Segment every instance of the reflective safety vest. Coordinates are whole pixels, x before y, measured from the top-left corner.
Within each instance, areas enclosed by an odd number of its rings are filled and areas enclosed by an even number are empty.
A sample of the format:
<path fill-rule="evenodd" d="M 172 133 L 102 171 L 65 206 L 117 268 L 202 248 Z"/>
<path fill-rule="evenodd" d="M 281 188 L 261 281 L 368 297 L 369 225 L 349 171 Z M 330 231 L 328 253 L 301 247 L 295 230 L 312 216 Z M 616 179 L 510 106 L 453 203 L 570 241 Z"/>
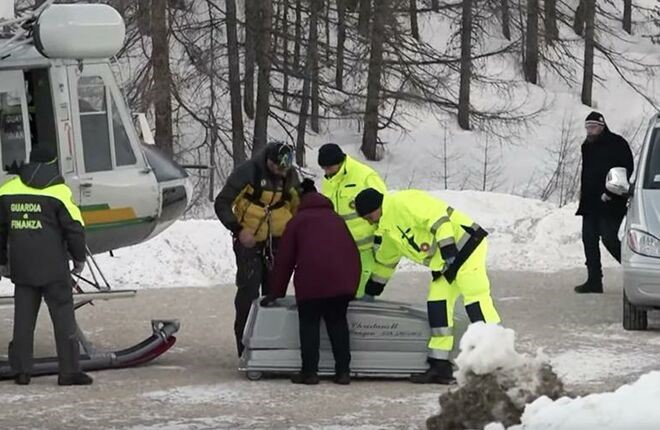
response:
<path fill-rule="evenodd" d="M 379 221 L 377 234 L 382 236 L 382 242 L 375 255 L 375 263 L 371 278 L 376 282 L 385 283 L 390 279 L 401 257 L 404 256 L 413 261 L 426 266 L 433 271 L 442 271 L 446 269 L 441 248 L 454 245 L 459 249 L 459 255 L 476 231 L 486 233 L 469 216 L 448 206 L 445 202 L 419 190 L 406 190 L 384 196 L 382 207 L 382 215 Z"/>
<path fill-rule="evenodd" d="M 351 233 L 356 244 L 360 250 L 370 249 L 373 245 L 376 226 L 359 217 L 355 209 L 355 198 L 363 189 L 373 188 L 384 194 L 386 193 L 386 185 L 375 170 L 370 167 L 355 160 L 347 155 L 345 160 L 336 174 L 330 178 L 322 178 L 322 194 L 331 200 L 335 210 L 345 221 Z"/>

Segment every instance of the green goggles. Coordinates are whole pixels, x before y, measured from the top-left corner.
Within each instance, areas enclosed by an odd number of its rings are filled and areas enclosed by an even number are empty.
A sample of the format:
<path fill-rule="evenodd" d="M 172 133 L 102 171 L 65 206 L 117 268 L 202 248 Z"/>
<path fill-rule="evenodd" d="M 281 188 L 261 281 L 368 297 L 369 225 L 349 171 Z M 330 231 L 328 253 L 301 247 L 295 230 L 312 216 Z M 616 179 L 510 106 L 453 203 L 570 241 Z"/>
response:
<path fill-rule="evenodd" d="M 278 168 L 284 170 L 291 168 L 293 164 L 293 152 L 289 146 L 283 145 L 279 150 L 274 161 Z"/>

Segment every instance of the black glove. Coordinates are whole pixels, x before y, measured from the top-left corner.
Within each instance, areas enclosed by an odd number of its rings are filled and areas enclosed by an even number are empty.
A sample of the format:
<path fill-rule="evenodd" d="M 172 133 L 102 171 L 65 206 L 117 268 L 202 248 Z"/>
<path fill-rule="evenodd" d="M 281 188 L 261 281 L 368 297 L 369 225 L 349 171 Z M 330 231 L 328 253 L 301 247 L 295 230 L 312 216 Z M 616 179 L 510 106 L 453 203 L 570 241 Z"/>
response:
<path fill-rule="evenodd" d="M 77 275 L 80 275 L 84 269 L 85 265 L 85 261 L 75 261 L 74 259 L 73 266 L 74 266 L 72 272 Z"/>
<path fill-rule="evenodd" d="M 260 301 L 260 305 L 264 307 L 267 307 L 276 301 L 276 297 L 268 295 L 267 295 Z"/>
<path fill-rule="evenodd" d="M 446 262 L 455 259 L 458 255 L 458 250 L 455 244 L 452 243 L 452 244 L 444 246 L 440 248 L 441 255 L 442 257 Z"/>
<path fill-rule="evenodd" d="M 448 265 L 448 269 L 444 272 L 444 276 L 446 279 L 450 284 L 454 282 L 456 278 L 457 274 L 457 270 L 456 265 L 452 264 Z"/>
<path fill-rule="evenodd" d="M 383 291 L 385 287 L 384 283 L 377 282 L 372 280 L 373 279 L 369 279 L 366 284 L 365 287 L 365 293 L 366 295 L 375 296 L 379 296 Z"/>
<path fill-rule="evenodd" d="M 447 264 L 448 269 L 444 272 L 440 271 L 432 271 L 432 277 L 433 281 L 437 281 L 439 279 L 444 276 L 446 280 L 450 283 L 453 283 L 456 277 L 457 272 L 454 265 L 452 264 Z"/>
<path fill-rule="evenodd" d="M 300 185 L 301 191 L 302 189 L 302 194 L 305 194 L 311 192 L 317 192 L 315 185 L 313 180 L 309 178 L 304 178 Z"/>

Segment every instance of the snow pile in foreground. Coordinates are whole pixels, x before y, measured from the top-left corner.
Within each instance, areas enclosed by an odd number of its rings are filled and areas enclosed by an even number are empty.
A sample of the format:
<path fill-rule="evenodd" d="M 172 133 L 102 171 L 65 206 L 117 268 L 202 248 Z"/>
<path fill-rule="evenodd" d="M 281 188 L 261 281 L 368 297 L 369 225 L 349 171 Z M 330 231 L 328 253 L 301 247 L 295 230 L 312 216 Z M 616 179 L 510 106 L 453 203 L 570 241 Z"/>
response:
<path fill-rule="evenodd" d="M 641 376 L 634 384 L 625 385 L 613 392 L 599 393 L 573 399 L 564 397 L 554 401 L 546 397 L 542 397 L 527 406 L 522 416 L 521 424 L 509 427 L 509 430 L 524 430 L 593 429 L 608 430 L 633 429 L 655 429 L 660 427 L 660 410 L 657 406 L 660 395 L 660 372 L 655 371 Z M 501 430 L 505 428 L 502 424 L 493 424 L 486 427 L 486 430 Z"/>
<path fill-rule="evenodd" d="M 428 419 L 427 423 L 428 429 L 481 428 L 494 421 L 510 425 L 518 424 L 526 404 L 542 396 L 555 399 L 565 394 L 563 384 L 541 353 L 535 357 L 519 354 L 514 348 L 515 334 L 513 330 L 480 322 L 470 325 L 460 342 L 460 353 L 456 360 L 459 370 L 455 373 L 459 387 L 440 396 L 441 413 Z"/>

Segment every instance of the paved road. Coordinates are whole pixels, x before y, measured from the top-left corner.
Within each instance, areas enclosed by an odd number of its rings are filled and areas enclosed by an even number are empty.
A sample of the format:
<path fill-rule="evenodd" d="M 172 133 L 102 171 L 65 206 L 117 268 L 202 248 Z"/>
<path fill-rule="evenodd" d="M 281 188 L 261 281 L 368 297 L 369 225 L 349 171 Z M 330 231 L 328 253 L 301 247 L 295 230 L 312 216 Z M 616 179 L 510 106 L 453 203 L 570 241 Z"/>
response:
<path fill-rule="evenodd" d="M 237 371 L 232 332 L 233 308 L 233 286 L 220 286 L 212 288 L 153 289 L 140 292 L 135 300 L 100 303 L 80 311 L 79 320 L 98 346 L 117 349 L 135 343 L 150 333 L 150 318 L 180 318 L 182 326 L 176 347 L 151 366 L 139 368 L 95 373 L 96 384 L 90 387 L 58 388 L 55 377 L 36 378 L 29 387 L 19 387 L 4 381 L 0 390 L 0 428 L 84 429 L 89 428 L 176 429 L 251 428 L 299 429 L 324 428 L 332 429 L 422 428 L 425 418 L 437 411 L 437 398 L 444 388 L 436 386 L 415 386 L 403 381 L 359 380 L 344 388 L 327 381 L 316 387 L 294 386 L 284 379 L 249 382 Z M 577 393 L 614 388 L 622 383 L 634 381 L 641 373 L 660 367 L 660 324 L 653 320 L 651 332 L 624 332 L 620 324 L 620 274 L 608 271 L 605 295 L 599 296 L 575 296 L 571 287 L 581 279 L 581 270 L 553 274 L 518 272 L 492 272 L 493 288 L 505 325 L 516 330 L 519 350 L 530 354 L 542 347 L 564 377 L 569 389 Z M 423 304 L 426 292 L 427 275 L 419 273 L 400 273 L 387 289 L 385 298 Z M 46 354 L 52 349 L 48 319 L 43 311 L 37 336 L 37 353 Z M 0 334 L 0 345 L 6 345 L 11 331 L 11 310 L 0 308 L 0 315 L 5 327 Z"/>

